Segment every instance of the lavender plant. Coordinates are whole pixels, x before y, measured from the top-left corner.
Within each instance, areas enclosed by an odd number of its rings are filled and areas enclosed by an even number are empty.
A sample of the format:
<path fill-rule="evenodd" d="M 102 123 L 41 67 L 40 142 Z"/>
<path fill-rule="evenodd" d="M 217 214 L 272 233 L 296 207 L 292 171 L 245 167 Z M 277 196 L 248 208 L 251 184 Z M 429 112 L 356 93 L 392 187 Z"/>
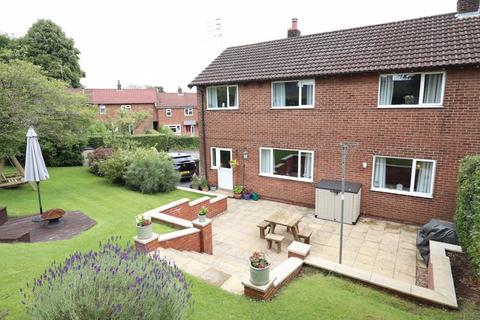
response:
<path fill-rule="evenodd" d="M 62 263 L 53 263 L 50 268 L 21 291 L 28 314 L 34 319 L 184 319 L 190 317 L 192 307 L 191 294 L 189 290 L 189 284 L 180 270 L 170 261 L 163 259 L 156 255 L 150 257 L 138 251 L 130 244 L 123 248 L 118 242 L 119 238 L 112 238 L 104 244 L 100 243 L 99 250 L 86 253 L 75 252 Z"/>

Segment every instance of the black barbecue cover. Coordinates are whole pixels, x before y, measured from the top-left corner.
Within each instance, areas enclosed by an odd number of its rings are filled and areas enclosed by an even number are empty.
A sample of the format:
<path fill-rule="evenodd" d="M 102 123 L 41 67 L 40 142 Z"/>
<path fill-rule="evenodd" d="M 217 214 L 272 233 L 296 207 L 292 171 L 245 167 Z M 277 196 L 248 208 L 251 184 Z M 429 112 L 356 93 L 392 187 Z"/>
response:
<path fill-rule="evenodd" d="M 440 220 L 436 219 L 431 219 L 428 223 L 423 226 L 418 230 L 417 235 L 416 245 L 422 257 L 427 264 L 429 260 L 429 241 L 432 240 L 451 244 L 458 245 L 458 242 L 456 234 L 455 227 L 453 223 Z"/>

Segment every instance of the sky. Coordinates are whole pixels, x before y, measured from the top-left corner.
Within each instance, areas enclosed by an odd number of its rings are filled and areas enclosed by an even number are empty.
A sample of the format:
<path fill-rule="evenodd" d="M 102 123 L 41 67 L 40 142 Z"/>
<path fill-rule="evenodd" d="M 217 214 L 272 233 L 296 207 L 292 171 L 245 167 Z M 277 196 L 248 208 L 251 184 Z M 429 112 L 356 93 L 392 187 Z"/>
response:
<path fill-rule="evenodd" d="M 406 0 L 398 1 L 376 0 L 342 0 L 330 1 L 320 0 L 270 1 L 250 0 L 234 1 L 222 0 L 183 1 L 137 0 L 133 1 L 87 0 L 80 1 L 62 0 L 16 0 L 2 2 L 0 14 L 0 33 L 7 33 L 17 37 L 24 35 L 30 26 L 38 19 L 50 19 L 61 26 L 67 35 L 74 39 L 77 48 L 81 51 L 80 64 L 87 76 L 80 81 L 86 88 L 116 88 L 117 79 L 125 86 L 163 86 L 167 92 L 175 92 L 180 85 L 185 92 L 192 91 L 186 87 L 223 49 L 227 47 L 285 38 L 292 18 L 298 18 L 298 27 L 303 35 L 401 20 L 451 12 L 456 10 L 456 0 Z"/>

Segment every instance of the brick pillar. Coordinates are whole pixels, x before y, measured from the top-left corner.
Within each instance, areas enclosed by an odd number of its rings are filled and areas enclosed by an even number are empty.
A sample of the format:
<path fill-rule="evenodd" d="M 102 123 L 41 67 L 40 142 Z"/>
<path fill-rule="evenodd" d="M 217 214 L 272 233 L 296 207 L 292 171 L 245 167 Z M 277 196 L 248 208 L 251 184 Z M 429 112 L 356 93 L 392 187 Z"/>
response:
<path fill-rule="evenodd" d="M 203 252 L 209 254 L 213 254 L 213 248 L 212 225 L 212 220 L 207 218 L 205 222 L 199 222 L 198 218 L 192 221 L 194 227 L 200 230 L 200 252 Z"/>
<path fill-rule="evenodd" d="M 159 248 L 158 234 L 153 233 L 153 235 L 150 239 L 142 240 L 138 239 L 136 235 L 134 238 L 135 244 L 136 249 L 141 252 L 146 253 L 146 254 Z"/>

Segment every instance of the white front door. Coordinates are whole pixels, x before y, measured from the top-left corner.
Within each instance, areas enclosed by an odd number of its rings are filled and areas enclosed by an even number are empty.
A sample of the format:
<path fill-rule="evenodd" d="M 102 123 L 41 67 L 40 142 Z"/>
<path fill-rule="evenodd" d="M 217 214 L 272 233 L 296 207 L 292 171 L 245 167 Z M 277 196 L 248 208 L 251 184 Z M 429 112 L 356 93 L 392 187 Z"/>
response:
<path fill-rule="evenodd" d="M 230 160 L 232 160 L 232 149 L 225 149 L 217 148 L 216 150 L 217 154 L 217 158 L 219 162 L 218 169 L 218 187 L 222 189 L 233 190 L 233 170 L 230 164 Z"/>

